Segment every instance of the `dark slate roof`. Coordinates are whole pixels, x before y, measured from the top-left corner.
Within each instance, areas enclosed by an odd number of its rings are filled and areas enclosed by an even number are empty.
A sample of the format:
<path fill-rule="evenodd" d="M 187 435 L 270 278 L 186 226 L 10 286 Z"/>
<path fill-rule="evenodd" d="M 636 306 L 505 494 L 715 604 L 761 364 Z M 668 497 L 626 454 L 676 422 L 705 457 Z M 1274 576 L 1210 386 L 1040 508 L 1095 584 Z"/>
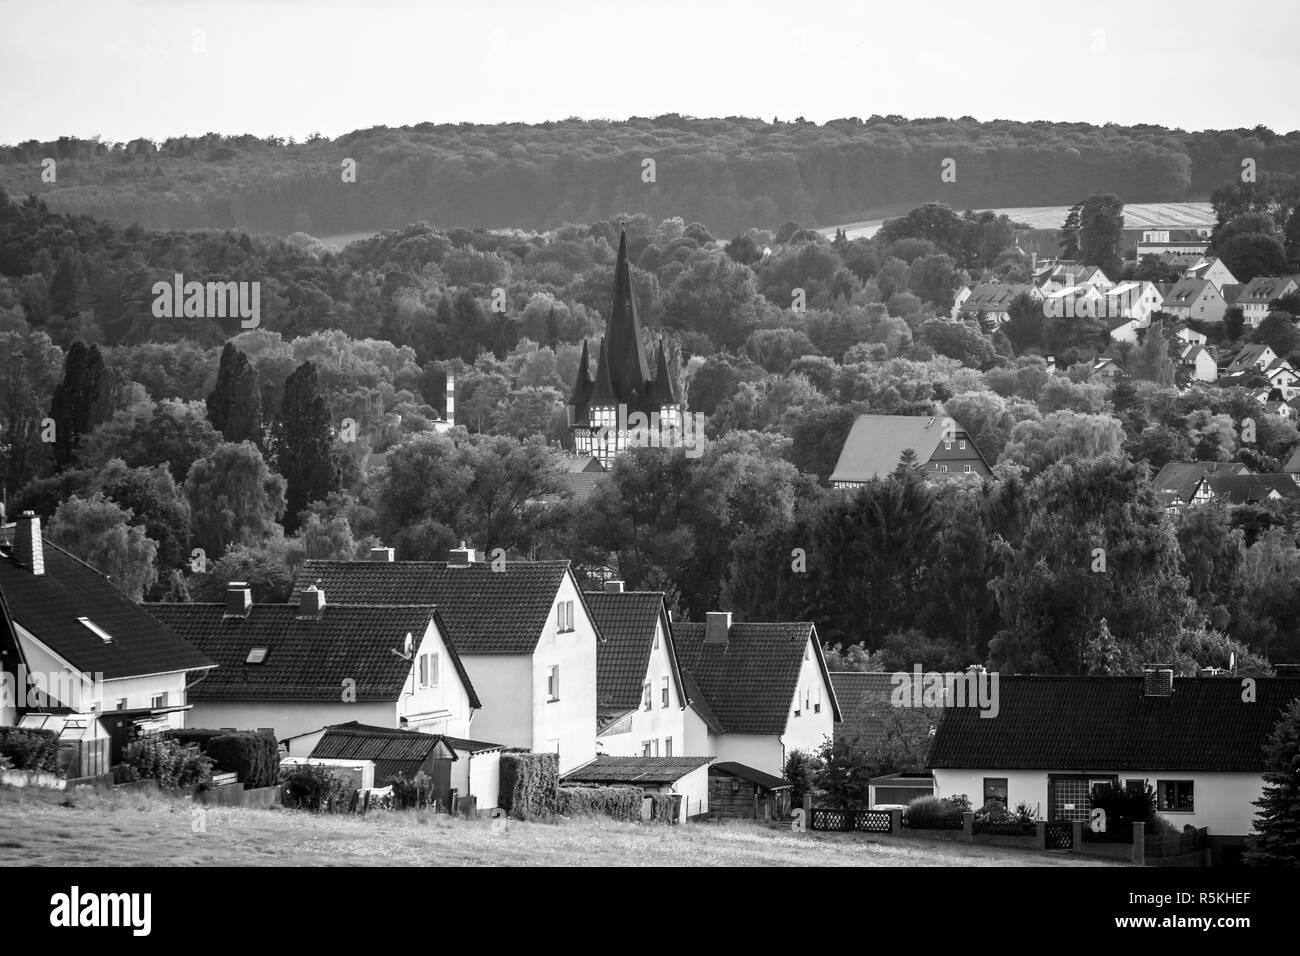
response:
<path fill-rule="evenodd" d="M 1143 697 L 1143 677 L 1001 676 L 999 690 L 999 711 L 996 718 L 980 718 L 978 708 L 952 708 L 940 725 L 931 752 L 930 767 L 941 769 L 1052 770 L 1069 771 L 1135 770 L 1195 772 L 1262 772 L 1265 768 L 1262 748 L 1273 726 L 1288 703 L 1300 695 L 1300 678 L 1257 678 L 1255 703 L 1243 702 L 1241 680 L 1223 677 L 1175 677 L 1170 697 Z"/>
<path fill-rule="evenodd" d="M 709 771 L 710 775 L 719 774 L 732 776 L 758 785 L 768 789 L 776 789 L 789 788 L 793 785 L 783 778 L 774 776 L 746 765 L 734 762 L 720 762 L 710 765 Z"/>
<path fill-rule="evenodd" d="M 603 640 L 597 651 L 597 707 L 624 710 L 639 706 L 651 655 L 656 624 L 662 618 L 667 621 L 662 592 L 586 592 L 584 598 Z M 666 625 L 664 629 L 672 669 L 679 696 L 684 695 L 669 629 Z"/>
<path fill-rule="evenodd" d="M 45 574 L 37 575 L 14 562 L 6 550 L 0 558 L 0 586 L 12 619 L 84 674 L 100 673 L 107 679 L 211 668 L 215 662 L 145 611 L 109 581 L 107 577 L 46 539 L 43 544 Z M 113 643 L 106 643 L 77 619 L 84 617 L 112 636 Z"/>
<path fill-rule="evenodd" d="M 1206 478 L 1213 496 L 1225 503 L 1236 504 L 1265 500 L 1275 491 L 1283 498 L 1294 498 L 1300 496 L 1300 487 L 1296 483 L 1293 475 L 1286 473 L 1238 475 L 1219 475 Z"/>
<path fill-rule="evenodd" d="M 805 646 L 811 641 L 827 684 L 834 720 L 842 719 L 813 625 L 809 622 L 769 623 L 732 623 L 726 644 L 705 644 L 705 624 L 684 622 L 672 624 L 674 639 L 681 666 L 692 675 L 725 733 L 781 734 L 785 731 L 795 696 Z"/>
<path fill-rule="evenodd" d="M 418 641 L 432 616 L 443 635 L 452 663 L 465 686 L 472 707 L 482 707 L 437 609 L 428 605 L 347 605 L 327 603 L 319 618 L 300 618 L 297 604 L 255 604 L 246 617 L 226 617 L 224 604 L 144 604 L 147 610 L 220 664 L 217 670 L 189 690 L 190 699 L 341 700 L 344 679 L 355 680 L 357 701 L 397 701 L 413 665 L 399 654 L 408 632 Z M 266 659 L 257 665 L 245 662 L 252 647 L 268 647 Z"/>
<path fill-rule="evenodd" d="M 682 673 L 683 689 L 688 702 L 705 724 L 709 731 L 715 734 L 720 734 L 726 732 L 721 722 L 713 711 L 704 693 L 690 671 L 683 669 Z"/>
<path fill-rule="evenodd" d="M 863 415 L 856 418 L 844 443 L 835 468 L 829 480 L 863 482 L 888 476 L 895 470 L 904 451 L 909 448 L 914 451 L 918 462 L 927 464 L 944 438 L 944 416 Z M 952 434 L 960 439 L 970 440 L 973 448 L 974 443 L 960 426 L 956 425 Z"/>
<path fill-rule="evenodd" d="M 568 773 L 563 778 L 566 783 L 619 784 L 661 784 L 675 782 L 700 767 L 709 764 L 712 758 L 708 756 L 655 757 L 633 756 L 612 756 L 600 755 L 591 762 Z"/>
<path fill-rule="evenodd" d="M 442 739 L 454 750 L 475 754 L 505 749 L 506 745 L 444 735 L 437 735 Z"/>
<path fill-rule="evenodd" d="M 549 620 L 558 590 L 569 569 L 569 561 L 539 561 L 507 560 L 502 571 L 492 571 L 490 562 L 476 562 L 462 568 L 438 561 L 351 561 L 309 560 L 304 564 L 295 583 L 295 592 L 319 581 L 328 602 L 385 604 L 436 604 L 459 654 L 532 654 Z"/>
<path fill-rule="evenodd" d="M 891 733 L 903 733 L 915 740 L 926 734 L 932 724 L 937 726 L 945 716 L 943 707 L 894 707 L 892 700 L 894 685 L 892 672 L 831 672 L 830 679 L 844 718 L 835 727 L 835 739 L 857 741 L 869 752 L 875 753 L 882 749 Z"/>
<path fill-rule="evenodd" d="M 1214 474 L 1250 474 L 1250 469 L 1245 464 L 1234 462 L 1168 462 L 1151 481 L 1156 494 L 1162 505 L 1168 506 L 1176 502 L 1186 503 L 1190 501 L 1203 477 Z"/>
<path fill-rule="evenodd" d="M 369 760 L 375 762 L 375 784 L 380 785 L 393 775 L 413 776 L 421 767 L 442 738 L 438 735 L 352 723 L 328 727 L 309 755 L 309 758 L 326 759 Z"/>

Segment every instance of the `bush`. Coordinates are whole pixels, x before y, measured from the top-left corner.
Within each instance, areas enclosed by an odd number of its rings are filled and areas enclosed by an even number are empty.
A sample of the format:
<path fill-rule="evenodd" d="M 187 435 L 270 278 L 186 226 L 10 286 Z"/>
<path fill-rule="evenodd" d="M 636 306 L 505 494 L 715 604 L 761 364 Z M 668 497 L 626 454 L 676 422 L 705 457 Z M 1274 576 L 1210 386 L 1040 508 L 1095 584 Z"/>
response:
<path fill-rule="evenodd" d="M 791 802 L 793 806 L 802 806 L 804 794 L 815 792 L 817 775 L 823 766 L 823 762 L 818 756 L 809 754 L 799 750 L 791 750 L 784 768 L 784 778 L 792 784 Z"/>
<path fill-rule="evenodd" d="M 607 816 L 617 820 L 636 822 L 642 820 L 642 807 L 645 794 L 638 788 L 630 787 L 564 786 L 557 789 L 557 810 L 561 815 L 570 816 L 583 814 Z"/>
<path fill-rule="evenodd" d="M 653 792 L 646 794 L 652 801 L 651 812 L 651 819 L 653 823 L 666 825 L 674 823 L 676 819 L 673 814 L 674 801 L 672 794 Z"/>
<path fill-rule="evenodd" d="M 517 819 L 543 818 L 556 813 L 558 800 L 558 755 L 553 753 L 535 753 L 524 751 L 508 751 L 502 754 L 500 761 L 500 785 L 499 802 L 502 809 L 509 815 Z"/>
<path fill-rule="evenodd" d="M 250 789 L 274 786 L 279 778 L 279 758 L 278 743 L 272 734 L 248 731 L 216 735 L 207 741 L 205 751 L 215 762 L 221 772 L 235 772 L 240 782 Z"/>
<path fill-rule="evenodd" d="M 934 826 L 940 828 L 956 828 L 961 826 L 964 812 L 970 811 L 970 802 L 966 794 L 948 797 L 923 796 L 912 800 L 904 814 L 904 819 L 912 826 Z"/>
<path fill-rule="evenodd" d="M 58 772 L 58 735 L 55 731 L 31 728 L 0 727 L 0 755 L 8 759 L 12 769 Z"/>
<path fill-rule="evenodd" d="M 280 780 L 282 787 L 282 802 L 285 807 L 317 812 L 327 809 L 331 798 L 337 810 L 347 810 L 351 789 L 333 771 L 331 767 L 318 764 L 303 764 L 280 768 Z"/>
<path fill-rule="evenodd" d="M 431 806 L 434 802 L 434 785 L 431 777 L 420 770 L 412 779 L 402 774 L 391 775 L 379 786 L 391 786 L 393 790 L 394 804 L 397 809 L 423 808 Z"/>
<path fill-rule="evenodd" d="M 112 769 L 119 783 L 147 779 L 157 780 L 160 788 L 168 790 L 204 786 L 211 782 L 212 760 L 200 753 L 196 745 L 183 745 L 176 741 L 159 736 L 150 736 L 133 741 L 124 749 L 122 762 Z"/>
<path fill-rule="evenodd" d="M 1091 839 L 1129 842 L 1132 838 L 1132 823 L 1149 821 L 1155 812 L 1155 796 L 1153 788 L 1148 784 L 1141 790 L 1129 790 L 1125 784 L 1108 784 L 1096 785 L 1091 792 L 1090 807 L 1104 809 L 1106 817 L 1106 830 L 1104 834 L 1093 834 Z"/>

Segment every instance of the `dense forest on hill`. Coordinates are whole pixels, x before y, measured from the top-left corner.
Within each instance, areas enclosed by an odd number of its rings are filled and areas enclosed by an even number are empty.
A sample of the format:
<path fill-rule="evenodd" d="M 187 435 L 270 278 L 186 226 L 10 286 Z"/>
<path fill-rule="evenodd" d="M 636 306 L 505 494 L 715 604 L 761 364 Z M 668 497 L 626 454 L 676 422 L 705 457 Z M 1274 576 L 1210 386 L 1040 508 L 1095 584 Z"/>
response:
<path fill-rule="evenodd" d="M 826 122 L 668 116 L 618 121 L 572 119 L 535 125 L 428 124 L 354 131 L 332 140 L 314 134 L 307 142 L 220 134 L 123 143 L 71 138 L 0 147 L 0 186 L 15 196 L 34 192 L 59 211 L 90 214 L 115 223 L 158 229 L 233 228 L 276 234 L 306 232 L 317 236 L 394 227 L 421 220 L 449 227 L 550 229 L 567 222 L 591 222 L 623 211 L 706 222 L 717 232 L 776 227 L 785 220 L 825 226 L 929 201 L 967 208 L 1073 203 L 1089 193 L 1116 193 L 1130 202 L 1167 202 L 1208 197 L 1213 187 L 1240 174 L 1242 159 L 1252 158 L 1261 172 L 1300 173 L 1300 130 L 1280 135 L 1266 128 L 1191 132 L 1160 127 L 938 118 L 856 117 Z M 941 181 L 943 160 L 955 159 L 955 181 Z M 42 181 L 44 159 L 55 159 L 56 181 Z M 344 182 L 343 161 L 355 160 L 355 182 Z M 655 160 L 654 182 L 643 181 L 646 159 Z"/>

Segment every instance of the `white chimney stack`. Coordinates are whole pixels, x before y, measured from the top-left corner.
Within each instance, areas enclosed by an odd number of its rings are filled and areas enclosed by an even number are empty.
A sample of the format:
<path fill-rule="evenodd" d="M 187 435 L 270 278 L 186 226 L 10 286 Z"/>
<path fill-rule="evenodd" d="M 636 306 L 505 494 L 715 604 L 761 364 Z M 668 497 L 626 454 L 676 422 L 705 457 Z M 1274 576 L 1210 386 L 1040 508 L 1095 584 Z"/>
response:
<path fill-rule="evenodd" d="M 611 580 L 604 582 L 604 593 L 624 593 L 624 582 L 620 580 Z"/>
<path fill-rule="evenodd" d="M 34 575 L 44 575 L 43 544 L 39 517 L 31 510 L 23 512 L 17 520 L 12 554 L 16 563 L 31 570 Z"/>
<path fill-rule="evenodd" d="M 227 584 L 225 617 L 247 617 L 252 605 L 252 596 L 251 589 L 246 582 L 240 582 L 232 581 Z"/>
<path fill-rule="evenodd" d="M 446 378 L 446 383 L 445 406 L 446 404 L 445 416 L 446 420 L 449 425 L 454 425 L 455 421 L 454 414 L 455 394 L 454 373 L 448 372 Z"/>
<path fill-rule="evenodd" d="M 706 613 L 706 627 L 704 640 L 706 644 L 720 643 L 725 645 L 728 641 L 728 634 L 731 624 L 732 612 L 711 612 Z"/>
<path fill-rule="evenodd" d="M 370 549 L 369 554 L 370 561 L 387 562 L 395 562 L 395 549 L 388 547 L 376 547 Z"/>

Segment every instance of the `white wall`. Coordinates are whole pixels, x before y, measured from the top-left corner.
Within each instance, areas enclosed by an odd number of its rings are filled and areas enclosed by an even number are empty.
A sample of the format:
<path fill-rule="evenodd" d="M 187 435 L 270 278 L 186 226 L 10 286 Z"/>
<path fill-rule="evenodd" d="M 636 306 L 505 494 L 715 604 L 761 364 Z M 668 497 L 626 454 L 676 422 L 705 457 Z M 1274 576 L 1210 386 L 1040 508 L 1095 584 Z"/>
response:
<path fill-rule="evenodd" d="M 558 740 L 559 768 L 561 774 L 594 760 L 596 753 L 596 629 L 586 612 L 572 574 L 566 574 L 558 591 L 551 612 L 532 659 L 532 689 L 533 716 L 532 739 L 527 744 L 536 752 L 554 751 Z M 574 630 L 558 633 L 557 607 L 559 602 L 574 601 Z M 548 668 L 558 664 L 560 671 L 559 700 L 548 701 Z M 485 734 L 481 727 L 476 727 L 476 738 L 496 743 L 508 743 L 500 738 Z M 478 683 L 471 669 L 471 680 Z"/>
<path fill-rule="evenodd" d="M 453 663 L 445 639 L 431 618 L 415 650 L 411 669 L 397 706 L 398 715 L 408 719 L 408 729 L 430 733 L 439 733 L 468 738 L 472 714 L 468 693 Z M 419 685 L 419 666 L 420 656 L 437 654 L 437 684 L 425 687 Z"/>
<path fill-rule="evenodd" d="M 716 762 L 738 762 L 776 776 L 783 776 L 785 752 L 782 747 L 779 735 L 739 734 L 711 735 L 709 753 L 716 755 Z"/>
<path fill-rule="evenodd" d="M 682 754 L 686 756 L 716 756 L 714 739 L 703 719 L 699 715 L 692 706 L 688 705 L 683 713 L 683 734 L 686 742 Z"/>
<path fill-rule="evenodd" d="M 1180 829 L 1185 825 L 1208 828 L 1212 836 L 1239 836 L 1251 833 L 1256 809 L 1252 803 L 1262 795 L 1264 780 L 1261 774 L 1235 773 L 1193 773 L 1166 771 L 1102 771 L 1095 774 L 1098 778 L 1114 775 L 1121 782 L 1132 779 L 1143 779 L 1155 789 L 1158 780 L 1192 780 L 1194 785 L 1194 811 L 1158 810 L 1159 814 Z M 1048 773 L 1044 771 L 994 771 L 934 770 L 935 796 L 948 796 L 965 793 L 976 808 L 982 800 L 984 777 L 1005 777 L 1008 781 L 1008 804 L 1013 809 L 1020 801 L 1039 808 L 1040 815 L 1045 818 L 1048 810 Z M 1053 773 L 1074 773 L 1062 770 Z"/>
<path fill-rule="evenodd" d="M 468 766 L 468 793 L 477 799 L 477 809 L 482 810 L 491 810 L 499 805 L 499 766 L 501 751 L 491 751 L 470 756 L 467 760 L 465 754 L 459 752 L 463 760 Z"/>
<path fill-rule="evenodd" d="M 833 736 L 834 712 L 831 703 L 831 690 L 823 675 L 810 636 L 809 645 L 800 669 L 796 692 L 797 699 L 791 702 L 790 714 L 782 740 L 784 748 L 783 756 L 796 749 L 806 752 L 815 752 L 826 739 Z M 757 765 L 753 766 L 779 776 L 783 776 L 784 758 L 781 766 L 773 770 Z M 821 704 L 818 713 L 817 704 L 819 692 Z M 796 709 L 801 711 L 800 716 L 794 716 Z"/>
<path fill-rule="evenodd" d="M 686 720 L 684 705 L 673 677 L 668 647 L 661 620 L 656 623 L 655 636 L 659 646 L 651 652 L 643 685 L 647 680 L 651 686 L 651 710 L 646 712 L 641 704 L 631 716 L 629 731 L 617 734 L 602 734 L 598 740 L 598 753 L 620 756 L 637 756 L 642 754 L 644 741 L 651 740 L 658 742 L 658 751 L 652 749 L 652 754 L 667 756 L 666 740 L 671 738 L 673 756 L 707 756 L 707 752 L 688 751 L 685 726 Z M 667 706 L 663 706 L 663 687 L 667 679 L 669 697 Z"/>
<path fill-rule="evenodd" d="M 320 701 L 298 702 L 294 701 L 228 700 L 194 701 L 188 720 L 188 727 L 218 729 L 229 726 L 240 730 L 274 729 L 277 740 L 317 730 L 325 726 L 353 721 L 384 727 L 398 728 L 395 702 L 358 702 L 352 703 Z M 300 747 L 294 747 L 295 752 L 310 753 Z"/>
<path fill-rule="evenodd" d="M 474 739 L 516 747 L 532 748 L 533 744 L 533 659 L 531 655 L 462 655 L 461 659 L 483 706 L 474 716 Z M 542 694 L 546 690 L 543 681 Z"/>

